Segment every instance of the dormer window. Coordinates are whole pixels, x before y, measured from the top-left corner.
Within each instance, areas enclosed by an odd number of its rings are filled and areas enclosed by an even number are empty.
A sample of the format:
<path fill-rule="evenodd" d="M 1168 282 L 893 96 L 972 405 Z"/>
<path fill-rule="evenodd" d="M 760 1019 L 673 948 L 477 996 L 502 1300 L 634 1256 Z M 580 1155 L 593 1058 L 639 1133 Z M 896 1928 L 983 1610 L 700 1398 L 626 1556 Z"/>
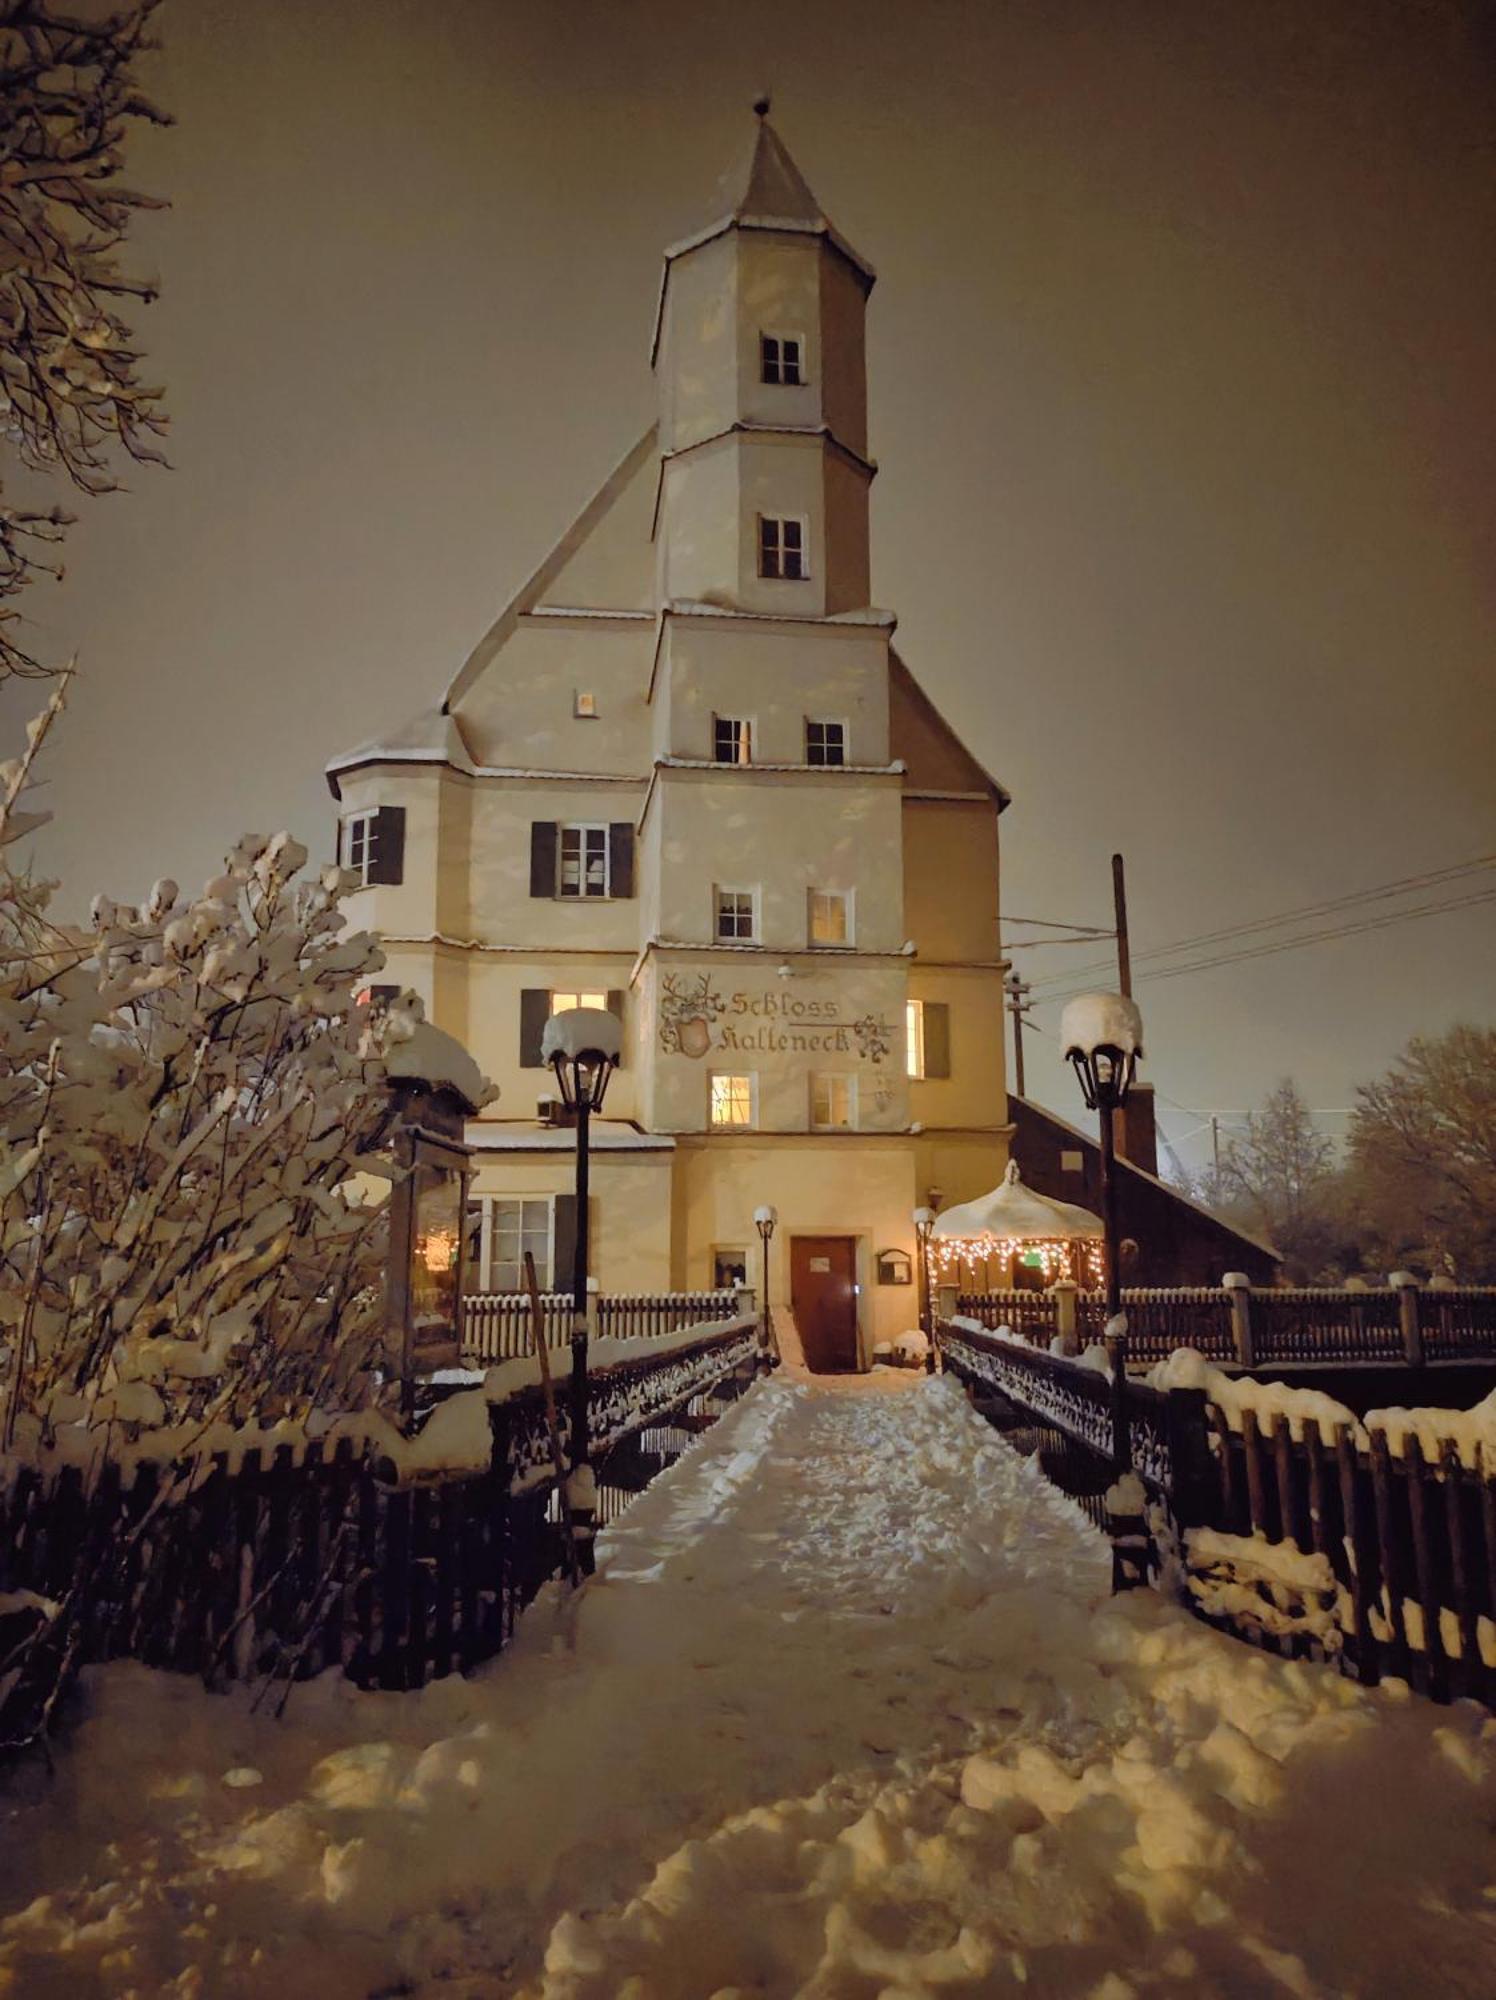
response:
<path fill-rule="evenodd" d="M 800 336 L 762 334 L 760 338 L 761 356 L 761 381 L 766 384 L 784 386 L 799 386 L 805 383 L 804 360 L 804 342 Z"/>
<path fill-rule="evenodd" d="M 806 734 L 806 760 L 809 765 L 819 767 L 842 767 L 846 761 L 846 724 L 841 721 L 807 718 L 805 726 Z"/>
<path fill-rule="evenodd" d="M 759 516 L 759 574 L 761 578 L 795 580 L 808 576 L 806 523 L 802 517 L 779 517 Z"/>
<path fill-rule="evenodd" d="M 716 715 L 713 722 L 713 761 L 719 764 L 748 765 L 752 760 L 752 725 L 749 719 Z"/>

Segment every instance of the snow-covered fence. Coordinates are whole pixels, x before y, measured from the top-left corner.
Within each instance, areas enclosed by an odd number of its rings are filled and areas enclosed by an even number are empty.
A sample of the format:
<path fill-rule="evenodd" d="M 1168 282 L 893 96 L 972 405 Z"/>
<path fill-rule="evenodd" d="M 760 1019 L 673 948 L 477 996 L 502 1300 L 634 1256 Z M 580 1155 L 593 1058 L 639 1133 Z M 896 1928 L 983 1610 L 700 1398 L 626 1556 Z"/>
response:
<path fill-rule="evenodd" d="M 267 1677 L 287 1683 L 336 1666 L 360 1685 L 402 1689 L 477 1663 L 505 1645 L 518 1612 L 563 1560 L 542 1391 L 524 1363 L 510 1363 L 484 1385 L 438 1406 L 423 1432 L 404 1441 L 377 1418 L 327 1438 L 152 1458 L 147 1437 L 128 1454 L 87 1461 L 58 1451 L 40 1460 L 0 1459 L 0 1617 L 26 1594 L 41 1634 L 14 1662 L 0 1654 L 0 1747 L 28 1736 L 36 1717 L 4 1712 L 20 1671 L 19 1706 L 64 1682 L 77 1665 L 123 1656 L 217 1680 Z M 589 1429 L 606 1520 L 748 1384 L 759 1369 L 758 1321 L 743 1314 L 648 1345 L 600 1340 L 589 1382 Z M 570 1408 L 562 1396 L 557 1412 L 565 1450 Z"/>
<path fill-rule="evenodd" d="M 684 1327 L 724 1320 L 738 1311 L 738 1295 L 733 1289 L 648 1295 L 599 1295 L 596 1300 L 596 1332 L 615 1338 L 658 1338 Z M 469 1296 L 464 1303 L 463 1353 L 472 1360 L 490 1363 L 528 1355 L 532 1348 L 530 1300 L 527 1293 L 483 1293 Z M 573 1303 L 570 1293 L 541 1294 L 541 1305 L 548 1348 L 564 1349 L 570 1338 Z"/>
<path fill-rule="evenodd" d="M 1215 1361 L 1248 1367 L 1328 1362 L 1407 1364 L 1496 1359 L 1496 1288 L 1420 1286 L 1410 1278 L 1381 1288 L 1255 1288 L 1238 1276 L 1218 1288 L 1124 1288 L 1121 1301 L 1128 1318 L 1128 1356 L 1134 1363 L 1158 1361 L 1185 1345 Z M 957 1311 L 992 1329 L 1005 1326 L 1034 1340 L 1073 1339 L 1079 1347 L 1099 1338 L 1107 1318 L 1103 1293 L 1051 1291 L 995 1291 L 958 1295 Z"/>
<path fill-rule="evenodd" d="M 1290 1656 L 1329 1659 L 1364 1683 L 1399 1677 L 1436 1701 L 1469 1696 L 1496 1707 L 1496 1395 L 1474 1410 L 1385 1410 L 1361 1419 L 1320 1392 L 1223 1375 L 1196 1352 L 1179 1352 L 1147 1381 L 1110 1374 L 1098 1349 L 1072 1360 L 957 1318 L 936 1323 L 941 1358 L 1021 1449 L 1035 1452 L 1041 1468 L 1099 1519 L 1098 1494 L 1124 1464 L 1142 1479 L 1163 1576 L 1179 1584 L 1198 1613 L 1224 1629 Z"/>

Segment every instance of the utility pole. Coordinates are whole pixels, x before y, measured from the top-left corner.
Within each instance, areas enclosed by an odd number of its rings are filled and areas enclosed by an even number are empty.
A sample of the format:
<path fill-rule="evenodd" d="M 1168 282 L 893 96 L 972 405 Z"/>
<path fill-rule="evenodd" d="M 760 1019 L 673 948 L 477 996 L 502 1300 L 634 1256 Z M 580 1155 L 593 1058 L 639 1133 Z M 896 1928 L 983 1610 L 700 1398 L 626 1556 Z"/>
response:
<path fill-rule="evenodd" d="M 1210 1127 L 1214 1170 L 1218 1175 L 1220 1168 L 1220 1154 L 1219 1123 L 1218 1116 L 1212 1112 L 1210 1119 Z"/>
<path fill-rule="evenodd" d="M 1014 1078 L 1017 1096 L 1026 1096 L 1023 1039 L 1023 1026 L 1028 1010 L 1028 997 L 1031 991 L 1030 985 L 1020 979 L 1016 971 L 1011 970 L 1003 983 L 1007 1009 L 1013 1020 L 1014 1052 Z"/>
<path fill-rule="evenodd" d="M 1122 995 L 1131 998 L 1132 990 L 1125 880 L 1123 855 L 1115 852 L 1112 856 L 1112 866 L 1119 988 Z"/>

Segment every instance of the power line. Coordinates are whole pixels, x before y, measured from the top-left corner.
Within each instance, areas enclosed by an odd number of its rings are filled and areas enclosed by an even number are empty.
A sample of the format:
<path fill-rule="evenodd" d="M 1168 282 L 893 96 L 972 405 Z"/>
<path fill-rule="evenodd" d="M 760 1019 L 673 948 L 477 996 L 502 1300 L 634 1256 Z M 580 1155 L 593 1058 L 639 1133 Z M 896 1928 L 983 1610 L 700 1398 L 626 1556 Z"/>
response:
<path fill-rule="evenodd" d="M 1112 938 L 1116 933 L 1107 929 L 1075 923 L 1067 923 L 1056 920 L 1036 919 L 1005 914 L 1002 921 L 1006 924 L 1016 924 L 1085 933 L 1094 938 Z"/>
<path fill-rule="evenodd" d="M 1488 854 L 1310 905 L 1273 916 L 1253 920 L 1184 938 L 1133 955 L 1135 963 L 1152 961 L 1206 945 L 1336 913 L 1342 910 L 1453 880 L 1496 866 L 1496 854 Z M 1064 984 L 1070 979 L 1110 969 L 1111 959 L 1093 962 L 1064 974 L 1050 974 L 1038 984 Z"/>
<path fill-rule="evenodd" d="M 1353 924 L 1339 924 L 1328 930 L 1313 930 L 1301 938 L 1281 938 L 1272 944 L 1252 944 L 1239 952 L 1218 952 L 1214 958 L 1199 958 L 1183 966 L 1165 966 L 1139 975 L 1146 980 L 1176 980 L 1188 972 L 1208 972 L 1217 966 L 1233 966 L 1249 958 L 1272 958 L 1276 952 L 1295 952 L 1307 944 L 1326 944 L 1335 938 L 1357 938 L 1373 930 L 1390 930 L 1394 924 L 1409 924 L 1421 916 L 1444 916 L 1448 910 L 1465 910 L 1496 901 L 1496 888 L 1487 888 L 1469 896 L 1454 896 L 1450 902 L 1427 902 L 1409 910 L 1395 910 L 1386 916 L 1369 916 Z M 1061 1005 L 1071 994 L 1044 994 L 1045 1001 Z M 1082 988 L 1072 988 L 1072 992 L 1082 992 Z"/>

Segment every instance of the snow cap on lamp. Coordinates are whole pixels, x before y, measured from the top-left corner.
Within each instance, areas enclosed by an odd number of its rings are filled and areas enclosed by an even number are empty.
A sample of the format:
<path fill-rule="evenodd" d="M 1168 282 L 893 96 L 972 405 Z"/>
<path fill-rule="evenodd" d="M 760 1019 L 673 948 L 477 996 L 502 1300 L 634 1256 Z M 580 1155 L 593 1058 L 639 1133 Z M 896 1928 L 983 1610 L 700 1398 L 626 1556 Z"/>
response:
<path fill-rule="evenodd" d="M 1061 1022 L 1061 1043 L 1064 1056 L 1069 1059 L 1076 1050 L 1086 1057 L 1094 1055 L 1098 1049 L 1113 1049 L 1125 1057 L 1143 1055 L 1141 1014 L 1132 1000 L 1120 994 L 1097 992 L 1078 995 L 1065 1004 Z"/>
<path fill-rule="evenodd" d="M 621 1053 L 622 1039 L 620 1023 L 611 1012 L 599 1008 L 578 1007 L 558 1011 L 547 1020 L 542 1034 L 541 1053 L 545 1064 L 552 1064 L 557 1055 L 572 1061 L 591 1055 L 616 1063 Z"/>
<path fill-rule="evenodd" d="M 756 1208 L 753 1213 L 753 1222 L 760 1227 L 773 1227 L 778 1223 L 777 1210 L 773 1205 L 765 1204 Z"/>

